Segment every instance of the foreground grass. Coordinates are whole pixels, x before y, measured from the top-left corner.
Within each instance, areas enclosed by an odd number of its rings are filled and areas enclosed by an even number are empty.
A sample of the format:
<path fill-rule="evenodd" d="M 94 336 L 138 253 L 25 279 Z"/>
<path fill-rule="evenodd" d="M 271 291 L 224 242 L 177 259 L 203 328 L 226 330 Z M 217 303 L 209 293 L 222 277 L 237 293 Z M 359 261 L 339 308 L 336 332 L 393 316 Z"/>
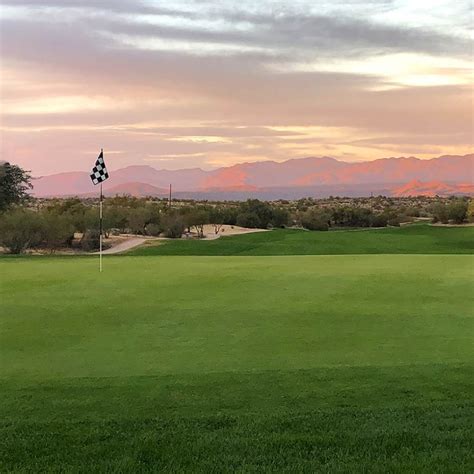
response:
<path fill-rule="evenodd" d="M 228 255 L 311 255 L 370 254 L 474 254 L 474 227 L 440 227 L 418 224 L 396 228 L 347 230 L 324 232 L 311 232 L 300 230 L 283 230 L 226 237 L 211 241 L 181 240 L 162 242 L 130 251 L 129 255 Z"/>
<path fill-rule="evenodd" d="M 114 257 L 105 259 L 105 274 L 98 275 L 95 260 L 75 258 L 7 259 L 0 262 L 0 298 L 2 305 L 0 334 L 1 382 L 0 471 L 110 471 L 137 472 L 150 470 L 185 471 L 432 472 L 468 472 L 472 470 L 471 445 L 473 344 L 473 256 L 345 256 L 226 258 L 146 258 Z"/>

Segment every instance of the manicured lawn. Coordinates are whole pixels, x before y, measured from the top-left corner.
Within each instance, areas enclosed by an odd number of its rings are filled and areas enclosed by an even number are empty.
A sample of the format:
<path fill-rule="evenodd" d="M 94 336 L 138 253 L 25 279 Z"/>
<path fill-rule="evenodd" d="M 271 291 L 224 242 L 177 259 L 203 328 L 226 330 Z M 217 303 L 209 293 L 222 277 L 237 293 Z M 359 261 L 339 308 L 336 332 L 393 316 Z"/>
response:
<path fill-rule="evenodd" d="M 474 254 L 474 227 L 440 227 L 418 224 L 398 228 L 343 230 L 324 232 L 311 232 L 300 230 L 275 230 L 271 232 L 222 237 L 218 240 L 208 241 L 187 240 L 165 241 L 133 250 L 128 255 L 284 255 L 393 254 Z"/>
<path fill-rule="evenodd" d="M 339 256 L 223 257 L 106 257 L 104 274 L 98 275 L 96 258 L 25 258 L 0 260 L 0 416 L 0 471 L 51 472 L 235 471 L 337 472 L 472 472 L 472 442 L 474 343 L 474 256 L 464 255 L 345 255 Z"/>

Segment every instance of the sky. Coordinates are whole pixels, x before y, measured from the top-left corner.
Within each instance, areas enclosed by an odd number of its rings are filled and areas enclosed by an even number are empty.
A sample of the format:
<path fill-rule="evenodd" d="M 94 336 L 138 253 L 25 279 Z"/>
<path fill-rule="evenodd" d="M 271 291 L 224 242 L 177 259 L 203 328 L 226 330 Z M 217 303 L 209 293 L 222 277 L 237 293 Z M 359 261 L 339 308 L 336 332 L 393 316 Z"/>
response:
<path fill-rule="evenodd" d="M 465 154 L 473 151 L 473 8 L 470 0 L 327 0 L 257 1 L 153 0 L 0 0 L 0 93 L 1 107 L 0 158 L 32 171 L 35 176 L 90 168 L 102 147 L 110 170 L 130 165 L 150 165 L 159 169 L 201 168 L 205 169 L 263 160 L 281 161 L 311 156 L 331 156 L 344 161 L 361 161 L 393 156 L 415 156 L 426 159 L 444 154 Z"/>

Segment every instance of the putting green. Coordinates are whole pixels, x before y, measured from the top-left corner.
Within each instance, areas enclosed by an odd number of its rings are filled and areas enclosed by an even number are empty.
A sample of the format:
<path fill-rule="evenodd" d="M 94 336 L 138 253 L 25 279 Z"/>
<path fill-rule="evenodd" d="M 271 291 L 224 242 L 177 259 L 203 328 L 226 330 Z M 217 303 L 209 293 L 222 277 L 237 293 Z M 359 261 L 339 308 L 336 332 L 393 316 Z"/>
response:
<path fill-rule="evenodd" d="M 105 272 L 99 275 L 96 258 L 16 258 L 0 260 L 0 374 L 2 382 L 1 470 L 120 470 L 124 471 L 233 469 L 245 471 L 294 470 L 358 471 L 377 464 L 382 471 L 416 471 L 469 470 L 470 419 L 472 407 L 474 256 L 463 255 L 362 255 L 352 256 L 212 257 L 109 257 L 104 260 Z"/>

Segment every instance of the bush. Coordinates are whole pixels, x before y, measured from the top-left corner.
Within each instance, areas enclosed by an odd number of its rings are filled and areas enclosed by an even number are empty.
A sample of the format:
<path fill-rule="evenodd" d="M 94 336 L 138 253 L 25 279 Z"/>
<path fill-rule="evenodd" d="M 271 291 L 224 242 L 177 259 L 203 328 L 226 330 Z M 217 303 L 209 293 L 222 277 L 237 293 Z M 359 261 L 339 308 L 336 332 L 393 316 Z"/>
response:
<path fill-rule="evenodd" d="M 382 213 L 375 214 L 372 216 L 371 223 L 371 227 L 386 227 L 388 223 L 391 218 L 388 213 L 384 212 Z"/>
<path fill-rule="evenodd" d="M 186 226 L 183 217 L 174 213 L 163 216 L 160 226 L 163 232 L 165 237 L 170 238 L 181 238 Z"/>
<path fill-rule="evenodd" d="M 146 235 L 151 236 L 159 236 L 162 231 L 161 226 L 157 224 L 151 223 L 146 226 Z"/>
<path fill-rule="evenodd" d="M 261 225 L 260 220 L 257 214 L 253 212 L 246 212 L 238 215 L 236 221 L 236 225 L 241 226 L 239 227 L 255 228 L 259 228 Z"/>
<path fill-rule="evenodd" d="M 468 204 L 465 200 L 461 199 L 457 199 L 447 205 L 447 212 L 448 218 L 458 225 L 464 222 L 467 216 L 468 208 Z"/>
<path fill-rule="evenodd" d="M 145 234 L 145 229 L 150 220 L 150 213 L 147 208 L 143 207 L 144 208 L 133 208 L 129 210 L 128 217 L 128 226 L 131 233 L 136 234 Z"/>
<path fill-rule="evenodd" d="M 316 208 L 311 208 L 302 214 L 301 221 L 302 226 L 307 229 L 317 231 L 329 231 L 330 215 L 324 211 L 320 210 Z"/>
<path fill-rule="evenodd" d="M 204 226 L 210 222 L 210 218 L 209 213 L 206 209 L 201 209 L 197 208 L 190 211 L 186 214 L 185 219 L 187 227 L 193 227 L 197 234 L 198 238 L 204 238 Z"/>
<path fill-rule="evenodd" d="M 372 225 L 374 213 L 370 209 L 361 207 L 354 207 L 347 206 L 343 207 L 338 207 L 333 210 L 333 218 L 336 225 L 351 227 L 369 227 Z"/>
<path fill-rule="evenodd" d="M 468 222 L 474 222 L 474 199 L 470 199 L 469 204 L 468 202 L 467 216 Z"/>
<path fill-rule="evenodd" d="M 278 227 L 282 228 L 287 227 L 290 221 L 290 215 L 288 211 L 286 209 L 282 208 L 274 208 L 273 211 L 272 221 L 271 223 L 274 227 Z"/>
<path fill-rule="evenodd" d="M 71 245 L 74 238 L 74 226 L 71 224 L 70 219 L 67 215 L 61 215 L 46 211 L 41 212 L 42 226 L 41 232 L 42 236 L 42 244 L 52 252 L 60 248 Z"/>
<path fill-rule="evenodd" d="M 253 225 L 243 225 L 238 223 L 236 224 L 244 227 L 261 228 L 267 228 L 270 223 L 272 223 L 273 215 L 273 210 L 270 204 L 266 202 L 261 201 L 257 199 L 250 199 L 240 205 L 240 210 L 241 222 L 246 220 Z"/>
<path fill-rule="evenodd" d="M 34 248 L 41 243 L 43 235 L 43 224 L 39 215 L 35 212 L 28 210 L 18 208 L 0 215 L 0 245 L 4 247 L 12 254 L 19 254 L 30 248 Z"/>
<path fill-rule="evenodd" d="M 439 202 L 434 204 L 430 207 L 430 211 L 432 215 L 432 219 L 433 223 L 441 222 L 442 223 L 446 224 L 450 221 L 449 220 L 447 209 L 447 207 L 443 202 Z"/>
<path fill-rule="evenodd" d="M 94 251 L 100 249 L 100 231 L 94 230 L 87 230 L 83 235 L 80 242 L 81 249 L 85 251 Z"/>

